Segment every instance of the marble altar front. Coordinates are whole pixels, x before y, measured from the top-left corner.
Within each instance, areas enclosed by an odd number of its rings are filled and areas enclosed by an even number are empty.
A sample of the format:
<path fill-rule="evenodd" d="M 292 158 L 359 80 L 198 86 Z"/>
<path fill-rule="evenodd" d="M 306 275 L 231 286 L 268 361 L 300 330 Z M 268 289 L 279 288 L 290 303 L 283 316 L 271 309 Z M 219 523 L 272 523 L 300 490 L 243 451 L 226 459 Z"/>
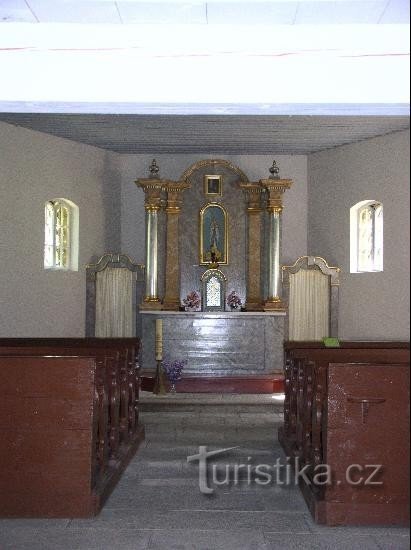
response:
<path fill-rule="evenodd" d="M 156 366 L 154 353 L 155 343 L 155 320 L 159 318 L 163 319 L 163 356 L 172 359 L 187 359 L 188 363 L 183 374 L 207 376 L 232 376 L 265 375 L 283 371 L 283 366 L 284 312 L 193 312 L 147 311 L 142 313 L 142 366 L 145 371 L 154 371 Z"/>

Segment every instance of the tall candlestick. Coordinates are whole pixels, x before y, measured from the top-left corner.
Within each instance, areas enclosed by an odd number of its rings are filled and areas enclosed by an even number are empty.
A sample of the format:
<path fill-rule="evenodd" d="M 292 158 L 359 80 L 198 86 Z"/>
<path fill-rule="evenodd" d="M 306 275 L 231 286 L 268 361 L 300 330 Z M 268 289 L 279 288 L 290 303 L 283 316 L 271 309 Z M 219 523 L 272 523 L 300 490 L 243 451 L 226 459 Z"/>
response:
<path fill-rule="evenodd" d="M 155 352 L 156 360 L 160 362 L 163 358 L 163 350 L 162 331 L 162 327 L 163 323 L 162 319 L 156 319 L 155 334 Z"/>

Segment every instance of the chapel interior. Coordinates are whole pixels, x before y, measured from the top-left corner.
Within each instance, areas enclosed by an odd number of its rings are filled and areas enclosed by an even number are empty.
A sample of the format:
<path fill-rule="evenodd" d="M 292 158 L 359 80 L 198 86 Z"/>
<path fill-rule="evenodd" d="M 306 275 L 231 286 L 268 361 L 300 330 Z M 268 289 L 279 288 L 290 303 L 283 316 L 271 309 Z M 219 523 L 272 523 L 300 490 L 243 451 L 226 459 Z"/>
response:
<path fill-rule="evenodd" d="M 409 309 L 410 163 L 409 99 L 404 101 L 404 61 L 410 58 L 400 39 L 409 27 L 409 6 L 401 0 L 358 2 L 357 10 L 344 1 L 322 1 L 324 13 L 317 12 L 313 2 L 151 2 L 68 2 L 65 7 L 32 0 L 0 3 L 0 65 L 11 75 L 0 94 L 0 467 L 0 548 L 129 548 L 142 549 L 409 548 Z M 318 33 L 338 29 L 326 49 L 307 51 L 295 34 L 318 25 Z M 204 46 L 201 26 L 228 33 L 219 45 Z M 252 33 L 278 26 L 279 37 L 293 36 L 281 46 Z M 308 62 L 318 80 L 315 100 L 303 75 Z M 208 450 L 219 458 L 209 458 L 205 492 L 199 455 Z M 180 32 L 171 50 L 158 39 L 160 32 Z M 376 90 L 382 66 L 394 85 Z M 331 473 L 329 483 L 320 483 L 316 474 L 325 464 Z M 349 24 L 354 39 L 349 47 L 338 42 Z M 355 40 L 360 29 L 376 41 L 365 46 Z M 226 67 L 237 56 L 244 69 Z M 242 44 L 248 32 L 257 49 Z M 279 462 L 289 478 L 278 481 Z M 133 43 L 135 29 L 141 30 L 141 43 Z M 290 481 L 301 466 L 308 473 Z M 24 70 L 31 85 L 22 87 Z M 68 86 L 74 73 L 78 85 Z M 96 32 L 93 42 L 84 31 Z M 122 38 L 113 28 L 124 27 Z M 142 72 L 130 71 L 133 62 Z"/>

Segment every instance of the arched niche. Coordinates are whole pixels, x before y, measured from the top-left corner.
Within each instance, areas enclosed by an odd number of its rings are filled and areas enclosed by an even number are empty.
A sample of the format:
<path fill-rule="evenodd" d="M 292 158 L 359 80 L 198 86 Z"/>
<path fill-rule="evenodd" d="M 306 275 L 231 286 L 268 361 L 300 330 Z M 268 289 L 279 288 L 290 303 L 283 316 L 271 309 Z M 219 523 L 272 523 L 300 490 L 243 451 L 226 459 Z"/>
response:
<path fill-rule="evenodd" d="M 228 219 L 227 212 L 223 205 L 215 203 L 208 203 L 200 210 L 200 214 L 199 257 L 199 265 L 206 265 L 216 263 L 220 265 L 228 265 Z"/>
<path fill-rule="evenodd" d="M 202 296 L 202 311 L 225 311 L 226 284 L 226 276 L 218 269 L 209 269 L 201 276 Z"/>

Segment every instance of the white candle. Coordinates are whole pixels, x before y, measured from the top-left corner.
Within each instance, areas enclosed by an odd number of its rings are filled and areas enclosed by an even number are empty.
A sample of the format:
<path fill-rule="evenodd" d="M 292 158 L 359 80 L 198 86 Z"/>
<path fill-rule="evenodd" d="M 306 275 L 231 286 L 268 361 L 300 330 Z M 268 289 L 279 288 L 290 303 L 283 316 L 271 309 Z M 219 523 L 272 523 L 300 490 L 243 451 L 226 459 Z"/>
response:
<path fill-rule="evenodd" d="M 163 352 L 162 331 L 162 326 L 163 322 L 162 319 L 156 319 L 155 332 L 155 352 L 156 360 L 160 362 L 163 358 Z"/>

